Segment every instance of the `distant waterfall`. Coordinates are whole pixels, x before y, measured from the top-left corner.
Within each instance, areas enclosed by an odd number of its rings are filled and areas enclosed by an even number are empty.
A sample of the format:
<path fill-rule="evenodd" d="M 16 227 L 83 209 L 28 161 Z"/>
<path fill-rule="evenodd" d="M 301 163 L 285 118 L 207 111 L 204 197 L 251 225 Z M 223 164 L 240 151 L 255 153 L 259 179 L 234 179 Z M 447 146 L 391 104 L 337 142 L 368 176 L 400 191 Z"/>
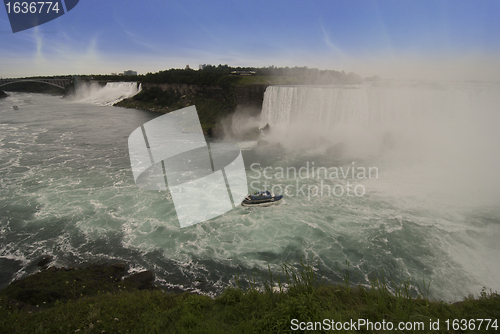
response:
<path fill-rule="evenodd" d="M 126 98 L 132 97 L 141 91 L 141 85 L 134 82 L 109 82 L 104 86 L 102 86 L 96 82 L 92 82 L 90 83 L 80 83 L 76 90 L 76 100 L 83 102 L 88 102 L 103 105 L 112 105 Z"/>
<path fill-rule="evenodd" d="M 481 157 L 492 155 L 495 146 L 500 140 L 496 127 L 500 122 L 500 86 L 490 83 L 443 83 L 390 82 L 375 84 L 365 84 L 354 86 L 269 86 L 265 92 L 260 122 L 261 129 L 268 123 L 271 131 L 266 137 L 266 142 L 277 143 L 289 149 L 305 151 L 318 150 L 327 150 L 340 143 L 346 152 L 350 151 L 354 157 L 365 157 L 377 154 L 386 148 L 403 150 L 407 152 L 419 150 L 426 153 L 436 151 L 433 158 L 456 150 L 456 156 L 463 155 L 463 150 L 478 153 L 483 150 Z"/>
<path fill-rule="evenodd" d="M 269 86 L 265 92 L 260 125 L 264 126 L 268 123 L 271 127 L 281 127 L 296 123 L 313 124 L 321 128 L 332 128 L 342 124 L 352 124 L 369 126 L 374 124 L 415 122 L 462 117 L 466 117 L 471 114 L 474 109 L 487 92 L 481 87 L 473 87 L 461 85 L 443 86 L 436 84 L 402 84 L 379 86 L 369 85 L 347 86 Z M 495 94 L 499 91 L 497 87 Z"/>

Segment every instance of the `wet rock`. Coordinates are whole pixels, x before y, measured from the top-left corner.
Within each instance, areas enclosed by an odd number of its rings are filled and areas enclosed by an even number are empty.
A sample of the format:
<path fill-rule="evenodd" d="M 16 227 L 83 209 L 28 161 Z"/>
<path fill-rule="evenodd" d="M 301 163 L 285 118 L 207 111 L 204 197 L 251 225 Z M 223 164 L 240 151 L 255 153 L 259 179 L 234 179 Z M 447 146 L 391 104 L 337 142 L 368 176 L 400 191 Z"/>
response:
<path fill-rule="evenodd" d="M 49 264 L 52 259 L 52 257 L 48 256 L 46 256 L 42 258 L 37 264 L 37 266 L 42 267 L 44 267 Z"/>
<path fill-rule="evenodd" d="M 152 283 L 154 280 L 154 275 L 152 271 L 144 271 L 137 273 L 133 274 L 125 279 L 125 281 L 130 282 L 136 284 L 138 289 L 147 289 L 152 287 Z"/>
<path fill-rule="evenodd" d="M 268 123 L 264 126 L 265 127 L 259 129 L 261 132 L 262 133 L 266 135 L 270 133 L 270 127 Z"/>
<path fill-rule="evenodd" d="M 126 264 L 124 263 L 114 263 L 116 264 L 112 264 L 111 267 L 116 268 L 114 269 L 125 270 L 126 268 Z"/>
<path fill-rule="evenodd" d="M 110 267 L 112 270 L 112 277 L 116 280 L 121 280 L 121 279 L 124 275 L 125 274 L 127 269 L 127 265 L 124 263 L 114 263 L 116 264 L 112 264 Z"/>

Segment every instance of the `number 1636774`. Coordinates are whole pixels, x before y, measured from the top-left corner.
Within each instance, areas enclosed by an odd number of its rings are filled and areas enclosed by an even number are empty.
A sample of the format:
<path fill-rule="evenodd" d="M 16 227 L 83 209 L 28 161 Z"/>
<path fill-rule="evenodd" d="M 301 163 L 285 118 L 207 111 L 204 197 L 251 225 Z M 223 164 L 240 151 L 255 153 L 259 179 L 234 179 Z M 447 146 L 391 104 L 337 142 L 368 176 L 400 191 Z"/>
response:
<path fill-rule="evenodd" d="M 471 320 L 465 319 L 449 319 L 445 320 L 447 330 L 451 329 L 456 330 L 471 331 L 484 329 L 485 330 L 492 328 L 498 331 L 497 319 L 469 319 Z"/>
<path fill-rule="evenodd" d="M 12 2 L 6 2 L 6 7 L 8 14 L 12 13 L 17 14 L 25 14 L 32 13 L 30 14 L 41 13 L 47 13 L 53 12 L 58 13 L 60 9 L 58 3 L 59 2 L 16 2 L 10 3 Z"/>

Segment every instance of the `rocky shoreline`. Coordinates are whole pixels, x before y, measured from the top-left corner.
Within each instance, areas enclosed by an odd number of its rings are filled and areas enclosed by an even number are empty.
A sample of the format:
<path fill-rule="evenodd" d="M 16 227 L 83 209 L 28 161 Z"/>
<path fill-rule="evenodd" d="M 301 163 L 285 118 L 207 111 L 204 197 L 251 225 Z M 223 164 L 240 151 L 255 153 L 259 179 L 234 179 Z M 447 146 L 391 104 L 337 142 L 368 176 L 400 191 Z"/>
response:
<path fill-rule="evenodd" d="M 161 288 L 154 285 L 155 276 L 153 272 L 148 270 L 127 275 L 129 266 L 121 262 L 106 264 L 89 264 L 79 267 L 63 267 L 47 266 L 51 261 L 51 257 L 45 257 L 37 263 L 41 271 L 10 283 L 6 288 L 0 291 L 0 297 L 7 298 L 10 308 L 26 311 L 30 313 L 42 311 L 58 303 L 64 302 L 107 293 L 118 293 L 124 291 L 149 290 L 157 290 Z"/>
<path fill-rule="evenodd" d="M 224 137 L 224 129 L 221 122 L 238 110 L 244 110 L 254 115 L 260 114 L 263 101 L 264 93 L 268 85 L 256 84 L 236 86 L 231 89 L 226 89 L 216 86 L 186 85 L 184 84 L 157 84 L 145 83 L 141 92 L 134 96 L 123 100 L 114 104 L 114 106 L 144 110 L 163 114 L 186 107 L 194 105 L 196 106 L 204 134 L 210 137 Z"/>
<path fill-rule="evenodd" d="M 137 109 L 160 113 L 164 114 L 173 111 L 178 109 L 175 107 L 163 106 L 155 104 L 150 103 L 146 103 L 139 101 L 137 101 L 132 98 L 128 98 L 122 100 L 118 102 L 113 105 L 118 107 L 127 108 Z M 184 105 L 186 106 L 181 106 L 183 107 L 188 106 L 190 105 Z"/>

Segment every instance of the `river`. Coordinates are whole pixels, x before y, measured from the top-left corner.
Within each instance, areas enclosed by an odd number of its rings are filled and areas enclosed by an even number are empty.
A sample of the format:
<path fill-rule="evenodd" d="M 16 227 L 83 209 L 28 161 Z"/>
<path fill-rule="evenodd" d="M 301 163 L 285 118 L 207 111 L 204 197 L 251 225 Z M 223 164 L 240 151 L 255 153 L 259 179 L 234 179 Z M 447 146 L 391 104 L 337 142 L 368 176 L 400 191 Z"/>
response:
<path fill-rule="evenodd" d="M 328 281 L 341 283 L 347 269 L 353 284 L 369 284 L 369 279 L 376 277 L 399 282 L 409 279 L 416 283 L 430 282 L 430 297 L 451 301 L 479 293 L 482 287 L 499 290 L 500 224 L 498 160 L 498 86 L 476 86 L 463 88 L 423 87 L 414 93 L 394 88 L 345 87 L 294 93 L 288 87 L 273 87 L 266 92 L 261 125 L 269 123 L 273 132 L 267 136 L 268 146 L 257 146 L 255 142 L 237 142 L 242 150 L 250 190 L 270 188 L 285 195 L 284 203 L 273 207 L 246 209 L 240 206 L 210 221 L 183 228 L 179 226 L 174 205 L 166 192 L 141 190 L 134 184 L 126 142 L 133 130 L 160 115 L 150 112 L 95 104 L 103 92 L 88 92 L 94 96 L 74 101 L 46 95 L 15 93 L 0 101 L 0 287 L 39 270 L 35 264 L 45 255 L 52 256 L 51 265 L 68 267 L 94 262 L 128 262 L 131 271 L 154 270 L 157 283 L 174 289 L 194 291 L 214 295 L 235 282 L 236 277 L 252 280 L 254 269 L 278 271 L 284 261 L 296 265 L 302 260 L 317 264 L 318 273 Z M 311 107 L 308 98 L 336 108 L 336 120 L 324 120 L 324 106 Z M 388 127 L 379 125 L 403 108 L 408 116 Z M 432 101 L 415 108 L 404 108 L 406 102 L 421 100 Z M 433 119 L 435 105 L 448 112 Z M 281 99 L 290 99 L 304 110 L 289 107 Z M 420 117 L 422 109 L 430 112 Z"/>

